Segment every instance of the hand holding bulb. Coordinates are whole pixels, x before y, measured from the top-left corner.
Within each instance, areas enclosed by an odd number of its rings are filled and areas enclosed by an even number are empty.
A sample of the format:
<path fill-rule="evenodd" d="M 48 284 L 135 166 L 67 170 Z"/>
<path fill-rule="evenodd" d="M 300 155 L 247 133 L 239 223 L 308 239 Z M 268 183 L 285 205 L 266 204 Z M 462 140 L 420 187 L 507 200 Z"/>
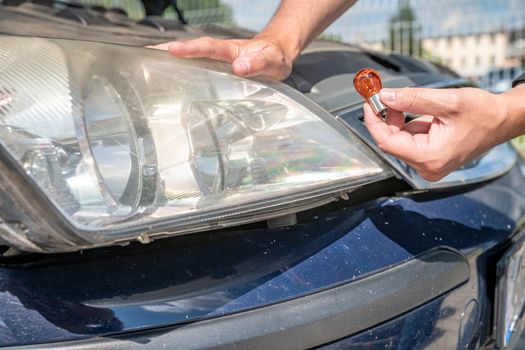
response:
<path fill-rule="evenodd" d="M 412 167 L 424 178 L 430 181 L 437 181 L 456 169 L 479 156 L 496 145 L 522 134 L 525 129 L 524 103 L 525 84 L 502 94 L 496 95 L 477 88 L 445 89 L 405 88 L 397 89 L 382 89 L 379 75 L 374 70 L 364 69 L 356 74 L 354 81 L 355 87 L 368 103 L 364 103 L 365 123 L 371 135 L 382 150 L 402 160 Z M 422 116 L 406 122 L 404 112 Z"/>

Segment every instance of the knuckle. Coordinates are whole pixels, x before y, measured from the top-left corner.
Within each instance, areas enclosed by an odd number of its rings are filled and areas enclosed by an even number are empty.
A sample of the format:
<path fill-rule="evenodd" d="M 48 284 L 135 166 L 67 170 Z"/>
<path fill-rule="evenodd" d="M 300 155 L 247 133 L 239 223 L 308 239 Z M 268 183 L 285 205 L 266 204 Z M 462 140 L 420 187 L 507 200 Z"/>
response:
<path fill-rule="evenodd" d="M 197 49 L 201 52 L 205 54 L 209 54 L 214 48 L 213 41 L 215 40 L 210 37 L 206 37 L 206 36 L 195 40 L 195 42 Z"/>
<path fill-rule="evenodd" d="M 214 39 L 208 36 L 204 36 L 197 39 L 204 43 L 208 44 L 212 42 Z"/>
<path fill-rule="evenodd" d="M 238 42 L 231 42 L 231 45 L 229 46 L 231 51 L 230 54 L 231 54 L 231 58 L 229 59 L 233 60 L 241 55 L 241 48 Z"/>

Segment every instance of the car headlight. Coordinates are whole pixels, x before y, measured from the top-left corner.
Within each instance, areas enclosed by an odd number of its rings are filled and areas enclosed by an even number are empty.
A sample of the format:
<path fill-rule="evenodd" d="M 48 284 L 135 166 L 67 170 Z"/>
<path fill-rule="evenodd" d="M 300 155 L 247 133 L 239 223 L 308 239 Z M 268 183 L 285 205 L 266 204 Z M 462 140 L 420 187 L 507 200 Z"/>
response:
<path fill-rule="evenodd" d="M 136 239 L 146 242 L 152 237 L 238 224 L 285 214 L 337 197 L 339 193 L 360 185 L 391 176 L 372 153 L 328 113 L 283 84 L 260 79 L 249 80 L 229 75 L 224 65 L 212 62 L 180 60 L 158 51 L 124 46 L 62 40 L 1 36 L 0 41 L 0 149 L 0 173 L 3 203 L 2 213 L 8 213 L 5 207 L 15 203 L 21 210 L 0 222 L 0 238 L 23 251 L 64 251 L 124 242 Z"/>

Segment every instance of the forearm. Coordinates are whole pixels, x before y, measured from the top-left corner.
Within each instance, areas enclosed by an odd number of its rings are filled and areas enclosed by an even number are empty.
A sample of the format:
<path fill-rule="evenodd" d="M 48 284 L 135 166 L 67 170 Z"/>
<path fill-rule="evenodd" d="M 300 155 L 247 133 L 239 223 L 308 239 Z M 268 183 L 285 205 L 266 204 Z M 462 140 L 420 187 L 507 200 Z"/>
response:
<path fill-rule="evenodd" d="M 282 0 L 280 6 L 271 20 L 264 30 L 256 36 L 279 41 L 285 51 L 286 56 L 291 61 L 295 60 L 303 49 L 313 40 L 319 35 L 336 19 L 358 0 Z"/>
<path fill-rule="evenodd" d="M 525 135 L 525 83 L 524 83 L 500 95 L 503 101 L 503 108 L 505 108 L 506 116 L 505 126 L 503 131 L 506 139 L 511 139 L 518 136 Z"/>

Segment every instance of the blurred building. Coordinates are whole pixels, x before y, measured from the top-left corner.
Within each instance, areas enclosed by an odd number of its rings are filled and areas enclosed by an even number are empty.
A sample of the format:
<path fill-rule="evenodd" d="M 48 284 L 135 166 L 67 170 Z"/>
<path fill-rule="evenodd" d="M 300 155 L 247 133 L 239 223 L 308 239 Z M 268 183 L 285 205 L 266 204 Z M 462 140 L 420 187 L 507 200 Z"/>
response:
<path fill-rule="evenodd" d="M 326 37 L 339 39 L 346 42 L 380 50 L 388 50 L 430 59 L 446 64 L 464 76 L 484 79 L 493 71 L 491 78 L 501 75 L 508 80 L 507 72 L 518 72 L 525 61 L 525 0 L 361 0 L 325 31 Z M 262 29 L 275 11 L 280 1 L 276 0 L 255 1 L 250 0 L 178 0 L 189 23 L 193 25 L 234 25 L 257 31 Z M 85 3 L 126 8 L 132 17 L 140 17 L 144 14 L 139 0 L 79 0 Z M 172 9 L 168 9 L 163 15 L 168 18 L 176 18 Z M 506 68 L 521 66 L 513 71 Z"/>
<path fill-rule="evenodd" d="M 326 37 L 339 39 L 345 42 L 379 50 L 388 50 L 427 58 L 446 64 L 463 75 L 469 77 L 480 78 L 492 71 L 522 64 L 525 56 L 525 0 L 442 0 L 438 1 L 422 0 L 367 0 L 360 1 L 325 31 Z M 262 29 L 277 7 L 279 0 L 267 0 L 263 2 L 250 0 L 222 0 L 234 9 L 235 22 L 240 26 L 256 30 Z M 408 17 L 399 14 L 402 6 L 409 6 L 412 13 Z"/>
<path fill-rule="evenodd" d="M 327 31 L 339 34 L 346 41 L 360 44 L 366 47 L 381 50 L 389 50 L 418 56 L 438 61 L 447 65 L 466 77 L 482 78 L 491 72 L 501 69 L 503 76 L 508 72 L 504 68 L 520 66 L 524 62 L 525 52 L 525 0 L 443 0 L 436 2 L 425 0 L 368 0 L 360 2 Z M 400 15 L 403 7 L 408 5 L 414 16 L 408 19 Z"/>
<path fill-rule="evenodd" d="M 491 33 L 481 33 L 466 35 L 428 38 L 422 39 L 424 49 L 432 56 L 442 59 L 446 64 L 454 69 L 463 76 L 476 77 L 480 77 L 492 68 L 499 66 L 507 66 L 512 63 L 507 56 L 507 52 L 509 45 L 509 37 L 508 32 L 500 31 Z"/>
<path fill-rule="evenodd" d="M 520 57 L 524 51 L 523 44 L 523 39 L 514 42 L 514 48 L 512 48 L 509 32 L 503 31 L 488 33 L 482 33 L 463 35 L 439 36 L 427 38 L 420 38 L 422 50 L 418 56 L 420 56 L 438 61 L 452 68 L 460 74 L 467 77 L 479 78 L 492 69 L 496 67 L 507 67 L 519 65 L 520 61 L 515 57 Z M 383 40 L 379 42 L 363 43 L 362 45 L 370 49 L 383 51 L 389 49 Z M 401 44 L 400 49 L 394 50 L 405 54 Z"/>
<path fill-rule="evenodd" d="M 512 60 L 517 63 L 525 63 L 525 27 L 517 30 L 511 31 L 509 39 L 508 49 L 507 54 L 508 58 Z"/>

